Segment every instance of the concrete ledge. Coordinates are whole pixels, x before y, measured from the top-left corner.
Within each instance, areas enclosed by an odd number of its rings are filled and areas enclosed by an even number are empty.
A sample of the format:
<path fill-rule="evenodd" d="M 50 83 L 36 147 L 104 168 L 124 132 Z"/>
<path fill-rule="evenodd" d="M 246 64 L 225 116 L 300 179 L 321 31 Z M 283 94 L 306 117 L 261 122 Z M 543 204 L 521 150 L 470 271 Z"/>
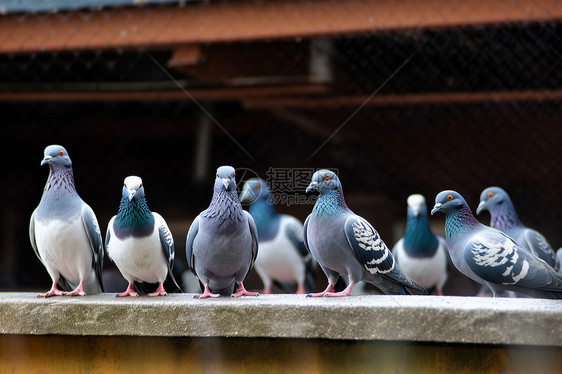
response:
<path fill-rule="evenodd" d="M 346 340 L 367 340 L 518 345 L 562 346 L 562 301 L 535 299 L 501 299 L 466 297 L 412 296 L 359 296 L 343 298 L 306 298 L 300 295 L 263 295 L 257 298 L 201 300 L 193 299 L 193 294 L 177 294 L 156 298 L 116 298 L 114 293 L 82 297 L 59 297 L 41 300 L 31 293 L 0 293 L 0 333 L 18 335 L 61 335 L 187 337 L 294 338 Z"/>

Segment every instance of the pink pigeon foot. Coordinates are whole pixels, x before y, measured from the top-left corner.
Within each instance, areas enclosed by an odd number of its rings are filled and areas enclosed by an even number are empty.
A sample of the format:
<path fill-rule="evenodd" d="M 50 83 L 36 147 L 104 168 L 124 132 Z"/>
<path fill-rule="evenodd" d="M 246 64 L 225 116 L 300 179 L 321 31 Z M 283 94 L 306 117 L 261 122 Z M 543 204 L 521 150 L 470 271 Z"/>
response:
<path fill-rule="evenodd" d="M 297 289 L 295 293 L 298 294 L 306 294 L 306 292 L 303 285 L 301 284 L 299 284 Z"/>
<path fill-rule="evenodd" d="M 159 282 L 159 285 L 156 291 L 148 295 L 149 297 L 162 296 L 166 296 L 167 294 L 163 286 L 162 282 Z"/>
<path fill-rule="evenodd" d="M 70 292 L 65 292 L 64 295 L 67 296 L 85 296 L 86 294 L 83 288 L 83 284 L 84 282 L 82 279 L 76 289 Z"/>
<path fill-rule="evenodd" d="M 265 289 L 261 292 L 264 294 L 272 294 L 272 291 L 270 287 L 266 287 L 268 288 L 263 288 Z"/>
<path fill-rule="evenodd" d="M 134 297 L 138 296 L 138 293 L 134 291 L 134 285 L 133 283 L 129 283 L 129 285 L 127 289 L 123 292 L 117 294 L 116 296 L 119 297 L 123 297 L 130 296 Z"/>
<path fill-rule="evenodd" d="M 351 281 L 348 286 L 342 291 L 338 292 L 328 292 L 324 294 L 324 297 L 336 297 L 349 296 L 354 285 L 353 281 L 352 283 Z"/>
<path fill-rule="evenodd" d="M 245 289 L 242 282 L 239 282 L 237 291 L 231 295 L 232 297 L 251 296 L 259 296 L 259 293 L 255 292 L 250 292 Z"/>
<path fill-rule="evenodd" d="M 202 299 L 203 298 L 216 298 L 220 297 L 220 295 L 211 293 L 209 288 L 208 284 L 205 284 L 205 288 L 203 293 L 194 295 L 194 298 Z"/>
<path fill-rule="evenodd" d="M 55 296 L 63 296 L 65 293 L 57 288 L 57 283 L 55 282 L 53 282 L 51 289 L 46 293 L 36 295 L 38 296 L 36 297 L 45 298 Z"/>
<path fill-rule="evenodd" d="M 444 296 L 444 295 L 440 289 L 437 289 L 436 291 L 436 295 L 439 296 Z"/>
<path fill-rule="evenodd" d="M 329 283 L 327 287 L 323 292 L 317 293 L 313 293 L 307 294 L 307 297 L 321 297 L 327 294 L 328 293 L 332 293 L 336 290 L 335 289 L 333 285 Z"/>

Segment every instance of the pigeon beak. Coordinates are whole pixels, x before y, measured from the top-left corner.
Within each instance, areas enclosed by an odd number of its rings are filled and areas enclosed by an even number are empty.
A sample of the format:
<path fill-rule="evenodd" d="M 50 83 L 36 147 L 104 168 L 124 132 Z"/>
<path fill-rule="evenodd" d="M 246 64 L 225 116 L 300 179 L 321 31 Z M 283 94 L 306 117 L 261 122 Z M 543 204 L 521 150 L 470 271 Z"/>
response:
<path fill-rule="evenodd" d="M 486 209 L 486 202 L 484 201 L 480 201 L 480 202 L 476 210 L 476 214 L 479 215 L 481 211 L 482 211 Z"/>
<path fill-rule="evenodd" d="M 130 202 L 133 199 L 137 191 L 133 189 L 128 189 L 129 196 L 128 197 Z"/>
<path fill-rule="evenodd" d="M 41 166 L 42 166 L 47 163 L 52 159 L 52 156 L 48 155 L 46 155 L 41 162 Z"/>
<path fill-rule="evenodd" d="M 305 192 L 308 193 L 311 191 L 318 189 L 316 187 L 318 184 L 318 182 L 314 181 L 310 183 L 308 187 L 307 187 Z"/>
<path fill-rule="evenodd" d="M 412 212 L 415 217 L 418 217 L 420 214 L 421 210 L 421 206 L 412 206 L 411 209 L 412 207 Z"/>
<path fill-rule="evenodd" d="M 223 185 L 224 185 L 226 190 L 228 190 L 229 185 L 231 180 L 230 178 L 222 178 Z"/>
<path fill-rule="evenodd" d="M 441 203 L 436 203 L 431 212 L 431 215 L 434 215 L 434 213 L 439 212 L 442 205 Z"/>

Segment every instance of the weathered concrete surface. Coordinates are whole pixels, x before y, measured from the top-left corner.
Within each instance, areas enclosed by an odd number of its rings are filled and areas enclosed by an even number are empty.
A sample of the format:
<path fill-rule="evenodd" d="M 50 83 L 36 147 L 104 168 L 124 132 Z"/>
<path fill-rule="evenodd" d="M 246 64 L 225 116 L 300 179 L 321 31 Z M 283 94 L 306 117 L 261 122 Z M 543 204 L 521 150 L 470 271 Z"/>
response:
<path fill-rule="evenodd" d="M 203 300 L 193 299 L 193 294 L 174 294 L 164 297 L 116 298 L 114 293 L 82 297 L 60 297 L 40 299 L 31 293 L 0 293 L 0 333 L 22 335 L 114 335 L 137 336 L 218 337 L 309 338 L 320 338 L 340 340 L 380 340 L 428 342 L 562 346 L 562 301 L 535 299 L 501 299 L 466 297 L 411 296 L 359 296 L 343 298 L 306 298 L 301 295 L 263 295 L 256 298 L 226 298 Z"/>

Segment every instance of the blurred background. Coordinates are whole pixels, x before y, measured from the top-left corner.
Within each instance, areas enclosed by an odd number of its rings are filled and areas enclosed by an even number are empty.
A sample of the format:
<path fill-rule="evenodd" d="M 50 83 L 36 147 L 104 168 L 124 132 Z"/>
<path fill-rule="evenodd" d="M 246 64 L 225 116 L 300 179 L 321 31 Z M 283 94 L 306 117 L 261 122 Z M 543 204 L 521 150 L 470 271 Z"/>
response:
<path fill-rule="evenodd" d="M 209 204 L 216 167 L 226 163 L 266 178 L 269 170 L 337 168 L 349 207 L 372 223 L 390 248 L 404 233 L 407 195 L 423 193 L 431 207 L 438 191 L 455 188 L 475 211 L 481 190 L 493 184 L 507 189 L 524 224 L 541 231 L 555 248 L 562 246 L 561 144 L 562 140 L 562 4 L 550 1 L 398 1 L 356 0 L 341 2 L 307 0 L 251 1 L 17 0 L 3 0 L 0 5 L 0 126 L 6 157 L 0 187 L 0 289 L 7 291 L 49 289 L 50 279 L 28 243 L 29 217 L 39 202 L 49 169 L 39 166 L 45 146 L 58 143 L 66 147 L 73 162 L 77 192 L 96 212 L 103 234 L 111 217 L 117 212 L 124 177 L 135 174 L 143 177 L 149 208 L 163 215 L 173 232 L 178 262 L 185 262 L 185 238 L 192 219 Z M 304 220 L 314 206 L 305 196 L 301 181 L 275 190 L 306 198 L 297 204 L 279 202 L 277 210 Z M 444 294 L 474 295 L 479 288 L 465 278 L 452 276 Z M 260 279 L 253 272 L 246 283 L 248 289 L 261 289 Z M 442 233 L 444 217 L 430 217 L 435 233 Z M 319 270 L 316 288 L 325 289 L 326 280 Z M 489 223 L 487 212 L 479 220 Z"/>

